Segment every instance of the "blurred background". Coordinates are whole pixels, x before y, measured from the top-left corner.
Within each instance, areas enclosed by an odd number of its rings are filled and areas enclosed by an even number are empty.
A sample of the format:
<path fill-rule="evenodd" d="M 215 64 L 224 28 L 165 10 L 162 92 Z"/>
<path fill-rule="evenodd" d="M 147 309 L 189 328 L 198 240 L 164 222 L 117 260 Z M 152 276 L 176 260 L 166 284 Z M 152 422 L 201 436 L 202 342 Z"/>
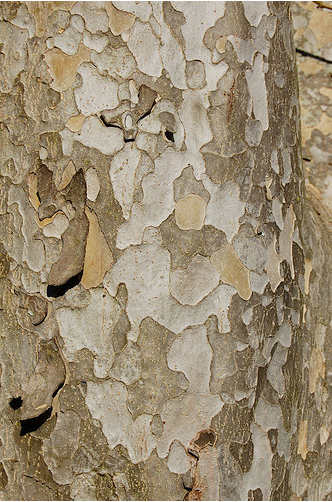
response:
<path fill-rule="evenodd" d="M 314 1 L 316 2 L 291 2 L 293 14 L 294 36 L 299 76 L 299 81 L 302 127 L 303 164 L 305 172 L 308 197 L 315 210 L 328 230 L 332 235 L 332 2 Z"/>

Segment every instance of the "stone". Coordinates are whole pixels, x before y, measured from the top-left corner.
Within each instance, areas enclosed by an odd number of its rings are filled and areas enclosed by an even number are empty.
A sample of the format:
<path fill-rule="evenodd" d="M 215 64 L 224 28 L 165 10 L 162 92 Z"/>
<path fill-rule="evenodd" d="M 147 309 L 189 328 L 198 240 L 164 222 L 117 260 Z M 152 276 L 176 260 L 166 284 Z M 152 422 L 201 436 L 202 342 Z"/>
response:
<path fill-rule="evenodd" d="M 96 214 L 86 207 L 85 212 L 89 222 L 89 229 L 86 243 L 83 273 L 81 281 L 82 286 L 86 289 L 99 286 L 102 282 L 105 275 L 112 265 L 114 260 L 112 253 L 100 228 Z"/>
<path fill-rule="evenodd" d="M 240 260 L 232 244 L 227 244 L 213 253 L 210 259 L 212 264 L 218 272 L 222 281 L 235 287 L 243 300 L 249 300 L 252 293 L 251 288 L 249 271 Z"/>
<path fill-rule="evenodd" d="M 175 206 L 175 220 L 177 224 L 181 230 L 200 230 L 203 226 L 205 218 L 206 206 L 206 202 L 198 195 L 190 194 L 185 197 L 179 200 L 178 201 Z"/>

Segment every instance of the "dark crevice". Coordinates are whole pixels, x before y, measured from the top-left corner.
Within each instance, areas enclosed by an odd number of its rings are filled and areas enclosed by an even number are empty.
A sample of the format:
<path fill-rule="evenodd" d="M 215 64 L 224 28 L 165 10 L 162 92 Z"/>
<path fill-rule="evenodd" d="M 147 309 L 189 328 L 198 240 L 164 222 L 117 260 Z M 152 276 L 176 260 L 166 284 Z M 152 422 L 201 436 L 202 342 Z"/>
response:
<path fill-rule="evenodd" d="M 14 398 L 9 402 L 10 407 L 14 410 L 15 410 L 19 409 L 22 405 L 23 404 L 23 400 L 22 397 L 18 396 L 20 397 Z"/>
<path fill-rule="evenodd" d="M 184 482 L 183 483 L 183 487 L 186 491 L 191 492 L 193 488 L 193 487 L 186 486 Z"/>
<path fill-rule="evenodd" d="M 124 141 L 125 143 L 134 142 L 135 140 L 135 138 L 130 138 L 126 139 L 125 137 Z"/>
<path fill-rule="evenodd" d="M 296 52 L 302 55 L 303 56 L 312 58 L 326 63 L 331 64 L 332 62 L 331 60 L 328 60 L 320 56 L 309 53 L 300 49 L 296 48 Z"/>
<path fill-rule="evenodd" d="M 57 395 L 60 390 L 64 387 L 64 382 L 65 384 L 64 380 L 63 382 L 59 384 L 59 385 L 55 390 L 52 395 L 53 398 Z"/>
<path fill-rule="evenodd" d="M 33 432 L 37 430 L 50 418 L 52 411 L 52 406 L 39 415 L 35 417 L 23 420 L 20 420 L 21 425 L 21 429 L 20 436 L 23 436 L 29 433 Z"/>
<path fill-rule="evenodd" d="M 193 450 L 188 448 L 187 450 L 188 454 L 192 456 L 196 459 L 199 460 L 199 456 L 196 451 Z"/>
<path fill-rule="evenodd" d="M 311 162 L 311 159 L 309 158 L 303 157 L 303 160 L 310 162 Z"/>
<path fill-rule="evenodd" d="M 156 103 L 155 99 L 152 105 L 148 111 L 146 112 L 141 116 L 140 116 L 138 120 L 140 121 L 141 120 L 148 116 L 151 112 Z"/>
<path fill-rule="evenodd" d="M 122 128 L 120 126 L 113 123 L 110 123 L 106 121 L 105 117 L 101 114 L 99 117 L 102 123 L 107 127 L 111 127 L 116 128 L 122 130 Z"/>
<path fill-rule="evenodd" d="M 166 138 L 170 141 L 174 143 L 175 139 L 174 138 L 174 134 L 170 131 L 166 130 L 165 133 Z"/>
<path fill-rule="evenodd" d="M 58 286 L 52 285 L 48 285 L 47 288 L 47 296 L 56 298 L 62 296 L 70 289 L 71 289 L 79 284 L 81 280 L 83 273 L 83 271 L 82 271 L 70 278 L 67 282 L 63 284 Z"/>

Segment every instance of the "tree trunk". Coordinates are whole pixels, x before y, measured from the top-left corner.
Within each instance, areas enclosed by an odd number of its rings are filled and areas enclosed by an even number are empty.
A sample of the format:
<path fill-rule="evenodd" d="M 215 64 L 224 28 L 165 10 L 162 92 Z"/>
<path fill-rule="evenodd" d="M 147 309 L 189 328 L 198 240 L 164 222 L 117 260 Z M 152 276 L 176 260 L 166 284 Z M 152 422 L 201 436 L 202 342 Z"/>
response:
<path fill-rule="evenodd" d="M 323 321 L 309 297 L 311 272 L 329 287 L 328 273 L 313 259 L 314 237 L 319 229 L 306 209 L 301 154 L 297 79 L 289 5 L 281 2 L 3 2 L 0 36 L 2 45 L 1 92 L 1 275 L 2 307 L 0 483 L 4 500 L 273 500 L 324 497 L 332 490 L 329 484 L 324 345 L 328 315 Z"/>

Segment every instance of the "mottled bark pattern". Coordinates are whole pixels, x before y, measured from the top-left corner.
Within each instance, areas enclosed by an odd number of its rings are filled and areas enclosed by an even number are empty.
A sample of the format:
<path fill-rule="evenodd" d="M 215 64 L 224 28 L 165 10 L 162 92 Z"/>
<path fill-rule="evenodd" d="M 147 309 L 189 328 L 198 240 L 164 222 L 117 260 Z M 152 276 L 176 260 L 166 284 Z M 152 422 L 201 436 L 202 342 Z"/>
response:
<path fill-rule="evenodd" d="M 327 424 L 309 438 L 310 403 L 326 375 L 321 347 L 326 329 L 317 336 L 309 368 L 302 368 L 307 338 L 305 327 L 312 243 L 302 241 L 304 189 L 301 167 L 298 91 L 289 5 L 283 2 L 69 2 L 3 2 L 1 28 L 1 245 L 0 265 L 2 304 L 0 488 L 4 499 L 109 500 L 247 500 L 305 498 L 316 474 L 319 443 L 326 444 Z M 323 486 L 320 497 L 331 491 Z"/>

